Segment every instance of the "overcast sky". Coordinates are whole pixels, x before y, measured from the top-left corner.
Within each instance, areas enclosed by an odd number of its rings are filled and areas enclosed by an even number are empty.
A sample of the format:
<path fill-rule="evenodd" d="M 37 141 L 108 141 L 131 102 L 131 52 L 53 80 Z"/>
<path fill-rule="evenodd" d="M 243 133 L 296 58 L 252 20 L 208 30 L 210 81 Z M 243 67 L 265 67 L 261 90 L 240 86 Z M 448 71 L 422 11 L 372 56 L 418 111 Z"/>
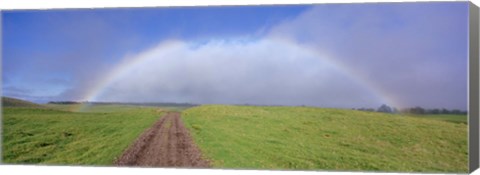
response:
<path fill-rule="evenodd" d="M 278 105 L 303 105 L 346 108 L 377 107 L 384 103 L 397 107 L 453 108 L 465 110 L 467 106 L 467 86 L 468 2 L 437 3 L 388 3 L 267 6 L 146 8 L 123 9 L 57 10 L 27 11 L 3 11 L 2 86 L 3 95 L 38 102 L 57 100 L 139 102 L 175 102 Z"/>

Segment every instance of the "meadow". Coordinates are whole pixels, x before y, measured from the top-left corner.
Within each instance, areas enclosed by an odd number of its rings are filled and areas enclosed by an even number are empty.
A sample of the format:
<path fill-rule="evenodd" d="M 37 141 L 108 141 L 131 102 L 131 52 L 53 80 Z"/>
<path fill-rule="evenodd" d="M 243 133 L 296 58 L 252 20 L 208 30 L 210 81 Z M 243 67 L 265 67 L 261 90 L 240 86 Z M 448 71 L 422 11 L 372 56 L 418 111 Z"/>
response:
<path fill-rule="evenodd" d="M 456 123 L 460 123 L 467 124 L 468 119 L 467 115 L 448 114 L 428 114 L 426 115 L 408 115 L 408 117 L 413 117 L 429 119 L 439 120 L 451 122 Z"/>
<path fill-rule="evenodd" d="M 467 115 L 414 115 L 392 114 L 351 110 L 305 107 L 271 107 L 249 106 L 205 105 L 191 108 L 174 106 L 138 106 L 115 104 L 103 104 L 91 105 L 82 112 L 73 112 L 81 107 L 77 104 L 62 105 L 58 104 L 40 105 L 15 99 L 3 99 L 2 114 L 2 162 L 8 164 L 88 165 L 110 166 L 139 135 L 149 128 L 167 111 L 181 111 L 184 123 L 205 158 L 209 160 L 213 168 L 303 170 L 374 171 L 439 172 L 467 172 L 468 153 L 467 146 Z"/>
<path fill-rule="evenodd" d="M 277 169 L 375 171 L 437 172 L 467 172 L 468 155 L 467 144 L 467 127 L 466 123 L 454 121 L 466 121 L 466 116 L 413 116 L 349 110 L 303 107 L 268 107 L 208 105 L 188 109 L 182 113 L 182 119 L 205 157 L 210 160 L 215 168 L 254 169 Z"/>
<path fill-rule="evenodd" d="M 2 114 L 2 162 L 6 164 L 38 164 L 61 165 L 112 165 L 113 161 L 143 132 L 162 116 L 163 112 L 155 108 L 150 108 L 111 106 L 100 105 L 89 108 L 86 112 L 72 112 L 67 110 L 76 107 L 69 105 L 60 106 L 42 105 L 24 105 L 27 103 L 16 103 L 10 106 L 8 102 L 4 104 Z"/>

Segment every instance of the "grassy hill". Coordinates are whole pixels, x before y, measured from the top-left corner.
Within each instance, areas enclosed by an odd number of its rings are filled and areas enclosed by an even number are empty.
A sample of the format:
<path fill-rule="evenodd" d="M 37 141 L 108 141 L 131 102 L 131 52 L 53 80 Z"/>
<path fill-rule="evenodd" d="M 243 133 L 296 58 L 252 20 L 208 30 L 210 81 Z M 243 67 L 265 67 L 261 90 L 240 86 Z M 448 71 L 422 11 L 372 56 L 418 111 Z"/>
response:
<path fill-rule="evenodd" d="M 414 117 L 430 119 L 447 121 L 450 122 L 459 123 L 468 124 L 468 117 L 467 115 L 459 114 L 435 114 L 419 115 L 415 115 L 411 114 L 413 115 L 409 115 L 409 117 Z"/>
<path fill-rule="evenodd" d="M 214 167 L 223 168 L 246 169 L 307 169 L 365 171 L 450 172 L 467 172 L 468 155 L 467 144 L 467 125 L 463 123 L 458 123 L 426 118 L 371 112 L 348 110 L 304 107 L 264 107 L 242 106 L 207 105 L 188 109 L 182 113 L 182 117 L 187 127 L 206 158 L 212 160 Z"/>
<path fill-rule="evenodd" d="M 152 126 L 155 121 L 159 119 L 163 112 L 153 108 L 130 108 L 127 110 L 119 106 L 117 110 L 110 108 L 103 108 L 103 112 L 98 108 L 91 112 L 73 112 L 50 108 L 51 107 L 39 108 L 35 107 L 3 107 L 2 116 L 2 162 L 8 164 L 37 164 L 60 165 L 112 165 L 116 157 L 121 155 L 124 150 L 146 129 Z M 24 106 L 29 103 L 14 101 L 15 106 Z M 7 100 L 11 105 L 12 100 Z"/>
<path fill-rule="evenodd" d="M 14 98 L 8 97 L 2 97 L 2 106 L 5 107 L 31 107 L 36 108 L 43 107 L 43 106 L 38 104 L 27 101 Z"/>

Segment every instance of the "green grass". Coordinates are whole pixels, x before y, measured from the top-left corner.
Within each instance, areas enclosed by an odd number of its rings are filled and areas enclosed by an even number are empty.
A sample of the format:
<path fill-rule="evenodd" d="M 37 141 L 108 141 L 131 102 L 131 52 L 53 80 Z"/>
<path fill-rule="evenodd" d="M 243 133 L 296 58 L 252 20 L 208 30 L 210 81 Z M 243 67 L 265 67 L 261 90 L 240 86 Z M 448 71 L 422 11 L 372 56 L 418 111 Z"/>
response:
<path fill-rule="evenodd" d="M 41 108 L 44 106 L 38 104 L 27 101 L 22 100 L 8 97 L 2 97 L 2 106 L 5 107 L 22 107 L 37 108 Z"/>
<path fill-rule="evenodd" d="M 149 108 L 129 108 L 129 110 L 119 109 L 120 110 L 109 109 L 111 112 L 87 112 L 77 113 L 46 108 L 19 108 L 3 107 L 2 124 L 2 137 L 3 141 L 2 150 L 2 162 L 8 164 L 43 164 L 66 165 L 111 165 L 117 156 L 119 156 L 145 129 L 150 127 L 162 114 L 155 109 Z"/>
<path fill-rule="evenodd" d="M 158 106 L 160 107 L 156 107 L 164 111 L 172 111 L 181 112 L 190 108 L 192 107 L 176 106 Z"/>
<path fill-rule="evenodd" d="M 84 105 L 82 104 L 46 104 L 45 106 L 50 108 L 64 111 L 79 112 L 103 113 L 108 112 L 122 112 L 129 111 L 133 109 L 146 108 L 154 109 L 156 107 L 151 107 L 137 106 L 129 105 L 109 104 L 98 104 L 86 106 L 82 111 L 77 111 Z"/>
<path fill-rule="evenodd" d="M 253 169 L 303 169 L 307 170 L 318 169 L 324 170 L 377 171 L 437 172 L 467 172 L 468 155 L 467 144 L 467 125 L 463 124 L 422 118 L 380 113 L 348 110 L 301 107 L 260 107 L 207 105 L 188 109 L 182 113 L 182 117 L 187 127 L 206 158 L 212 161 L 214 167 L 218 168 Z"/>
<path fill-rule="evenodd" d="M 468 118 L 467 115 L 463 115 L 447 114 L 432 114 L 428 115 L 410 115 L 408 116 L 414 117 L 430 119 L 441 120 L 450 122 L 467 124 L 468 122 L 467 123 Z"/>

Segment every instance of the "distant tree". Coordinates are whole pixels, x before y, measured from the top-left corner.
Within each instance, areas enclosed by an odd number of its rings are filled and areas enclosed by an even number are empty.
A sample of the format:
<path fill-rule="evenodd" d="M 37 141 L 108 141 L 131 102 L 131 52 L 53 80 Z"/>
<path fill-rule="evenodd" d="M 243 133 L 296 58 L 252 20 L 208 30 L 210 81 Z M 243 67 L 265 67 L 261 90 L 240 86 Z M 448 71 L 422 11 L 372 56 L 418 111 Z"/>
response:
<path fill-rule="evenodd" d="M 451 111 L 451 114 L 462 114 L 462 112 L 460 110 L 456 109 L 455 109 Z"/>
<path fill-rule="evenodd" d="M 410 113 L 417 114 L 425 114 L 425 109 L 421 107 L 418 106 L 410 109 Z"/>
<path fill-rule="evenodd" d="M 363 111 L 367 111 L 372 112 L 376 110 L 372 108 L 359 108 L 355 110 Z"/>
<path fill-rule="evenodd" d="M 444 108 L 442 108 L 441 113 L 442 114 L 450 114 L 450 111 Z"/>
<path fill-rule="evenodd" d="M 71 101 L 51 101 L 47 103 L 51 104 L 79 104 L 79 102 Z"/>
<path fill-rule="evenodd" d="M 377 110 L 377 112 L 392 113 L 392 108 L 385 104 L 382 104 Z"/>
<path fill-rule="evenodd" d="M 433 114 L 440 114 L 441 110 L 439 109 L 432 109 L 428 111 L 430 112 L 428 113 Z"/>

